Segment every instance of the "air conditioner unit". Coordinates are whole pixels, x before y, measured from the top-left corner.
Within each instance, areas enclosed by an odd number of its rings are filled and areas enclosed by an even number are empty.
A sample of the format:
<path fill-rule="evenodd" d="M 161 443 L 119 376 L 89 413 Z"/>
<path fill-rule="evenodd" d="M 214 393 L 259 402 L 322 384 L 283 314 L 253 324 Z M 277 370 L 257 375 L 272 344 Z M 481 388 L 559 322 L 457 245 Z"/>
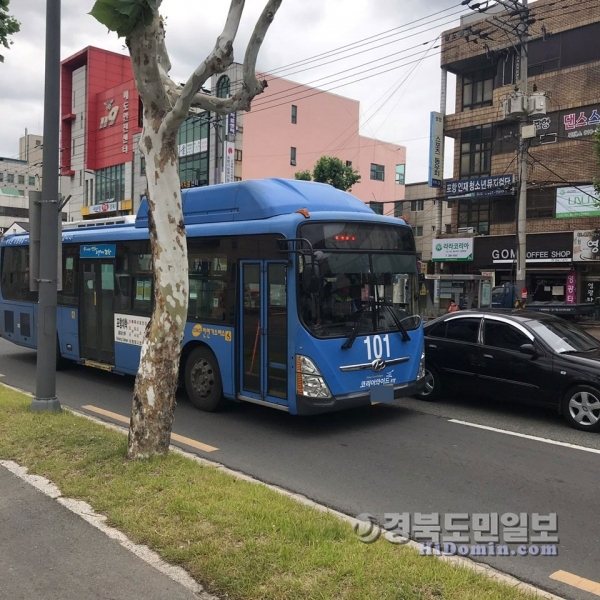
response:
<path fill-rule="evenodd" d="M 457 231 L 459 232 L 457 233 L 468 233 L 473 234 L 477 233 L 474 227 L 459 227 Z"/>

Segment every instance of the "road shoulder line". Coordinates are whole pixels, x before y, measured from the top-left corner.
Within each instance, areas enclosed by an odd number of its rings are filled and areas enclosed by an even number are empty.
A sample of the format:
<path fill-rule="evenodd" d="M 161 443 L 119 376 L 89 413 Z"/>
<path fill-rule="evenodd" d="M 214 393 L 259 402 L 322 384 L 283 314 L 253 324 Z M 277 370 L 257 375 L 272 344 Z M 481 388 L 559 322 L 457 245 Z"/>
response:
<path fill-rule="evenodd" d="M 476 428 L 531 440 L 583 451 L 596 454 L 600 454 L 600 449 L 591 448 L 541 437 L 520 433 L 488 426 L 455 419 L 449 419 L 448 422 Z"/>

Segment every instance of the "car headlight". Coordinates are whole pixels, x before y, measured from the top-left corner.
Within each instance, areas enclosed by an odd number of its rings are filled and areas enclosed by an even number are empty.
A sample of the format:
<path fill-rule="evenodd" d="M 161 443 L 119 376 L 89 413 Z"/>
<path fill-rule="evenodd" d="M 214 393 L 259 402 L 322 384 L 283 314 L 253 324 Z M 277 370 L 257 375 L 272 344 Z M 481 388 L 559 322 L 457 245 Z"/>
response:
<path fill-rule="evenodd" d="M 425 375 L 425 353 L 424 348 L 423 348 L 419 366 L 417 377 L 418 380 L 422 379 Z"/>
<path fill-rule="evenodd" d="M 310 358 L 302 355 L 296 355 L 296 374 L 297 394 L 314 398 L 331 398 L 331 393 L 327 385 L 318 368 Z"/>

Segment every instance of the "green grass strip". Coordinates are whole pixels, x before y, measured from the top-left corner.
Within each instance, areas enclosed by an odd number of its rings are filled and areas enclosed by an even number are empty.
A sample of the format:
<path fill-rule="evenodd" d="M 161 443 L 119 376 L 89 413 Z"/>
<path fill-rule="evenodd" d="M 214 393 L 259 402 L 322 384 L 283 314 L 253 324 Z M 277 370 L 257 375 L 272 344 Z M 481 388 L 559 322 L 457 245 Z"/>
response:
<path fill-rule="evenodd" d="M 301 600 L 306 599 L 366 600 L 492 599 L 505 600 L 528 598 L 532 596 L 491 580 L 470 570 L 453 566 L 432 557 L 419 556 L 416 551 L 382 541 L 367 546 L 357 540 L 349 525 L 330 515 L 300 504 L 261 485 L 249 483 L 175 453 L 145 461 L 133 462 L 125 460 L 126 436 L 65 411 L 61 414 L 36 414 L 29 410 L 30 398 L 0 385 L 0 458 L 13 460 L 55 483 L 64 496 L 85 500 L 97 511 L 108 516 L 108 524 L 121 530 L 137 543 L 146 544 L 168 561 L 181 566 L 214 593 L 233 599 Z"/>

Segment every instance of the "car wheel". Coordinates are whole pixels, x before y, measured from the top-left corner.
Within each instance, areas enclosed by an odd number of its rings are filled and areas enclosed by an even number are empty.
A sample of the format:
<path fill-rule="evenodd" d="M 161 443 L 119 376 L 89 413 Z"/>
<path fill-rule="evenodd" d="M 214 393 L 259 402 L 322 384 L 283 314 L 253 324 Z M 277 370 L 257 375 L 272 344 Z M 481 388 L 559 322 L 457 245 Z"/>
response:
<path fill-rule="evenodd" d="M 441 386 L 442 388 L 440 377 L 437 370 L 433 367 L 426 365 L 425 370 L 425 387 L 422 393 L 417 395 L 416 397 L 422 400 L 433 401 L 439 398 L 441 391 Z"/>
<path fill-rule="evenodd" d="M 200 345 L 194 349 L 187 358 L 185 370 L 185 383 L 186 391 L 191 403 L 197 408 L 204 411 L 211 412 L 218 410 L 223 405 L 222 386 L 222 381 L 217 359 L 211 350 Z"/>
<path fill-rule="evenodd" d="M 569 391 L 565 396 L 563 403 L 563 412 L 566 419 L 573 428 L 588 431 L 600 431 L 600 391 L 593 387 L 585 385 L 579 385 Z"/>

